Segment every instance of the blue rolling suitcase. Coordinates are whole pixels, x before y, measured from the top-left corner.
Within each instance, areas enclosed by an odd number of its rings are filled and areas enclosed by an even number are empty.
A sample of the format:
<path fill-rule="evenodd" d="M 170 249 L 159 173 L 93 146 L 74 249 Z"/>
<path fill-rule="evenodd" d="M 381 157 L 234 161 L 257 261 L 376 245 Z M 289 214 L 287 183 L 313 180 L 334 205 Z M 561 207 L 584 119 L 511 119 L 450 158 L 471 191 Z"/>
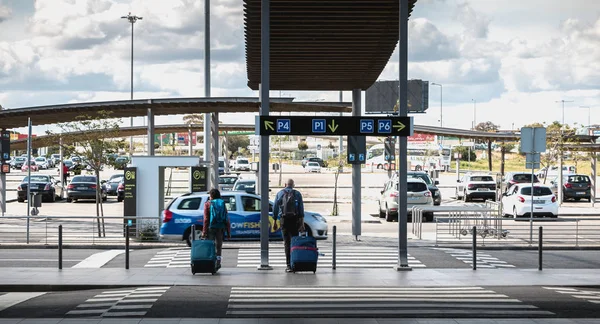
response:
<path fill-rule="evenodd" d="M 308 233 L 302 233 L 298 236 L 292 237 L 290 251 L 290 264 L 293 272 L 306 271 L 311 271 L 316 274 L 318 255 L 318 250 L 316 240 L 314 237 L 306 235 Z"/>
<path fill-rule="evenodd" d="M 218 270 L 217 264 L 216 247 L 214 240 L 208 240 L 205 239 L 201 240 L 193 240 L 190 252 L 191 266 L 191 270 L 192 274 L 201 273 L 211 273 L 214 275 Z"/>

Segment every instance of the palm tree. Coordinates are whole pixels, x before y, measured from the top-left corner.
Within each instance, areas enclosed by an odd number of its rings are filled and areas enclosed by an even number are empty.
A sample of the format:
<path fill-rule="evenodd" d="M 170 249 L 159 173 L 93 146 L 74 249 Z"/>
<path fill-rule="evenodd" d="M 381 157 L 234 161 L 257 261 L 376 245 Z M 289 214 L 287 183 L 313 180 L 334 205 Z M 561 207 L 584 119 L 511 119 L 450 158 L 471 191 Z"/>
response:
<path fill-rule="evenodd" d="M 199 124 L 203 124 L 204 118 L 205 117 L 201 114 L 187 114 L 189 115 L 184 115 L 183 118 L 184 123 L 188 125 Z"/>

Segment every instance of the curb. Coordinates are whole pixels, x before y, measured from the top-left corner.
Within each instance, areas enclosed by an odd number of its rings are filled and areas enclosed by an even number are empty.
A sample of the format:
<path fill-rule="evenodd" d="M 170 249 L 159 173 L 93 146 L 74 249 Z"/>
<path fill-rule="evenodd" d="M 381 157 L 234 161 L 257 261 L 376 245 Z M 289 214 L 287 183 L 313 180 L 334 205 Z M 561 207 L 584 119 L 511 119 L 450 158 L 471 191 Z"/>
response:
<path fill-rule="evenodd" d="M 116 289 L 133 287 L 148 286 L 175 286 L 177 285 L 160 284 L 162 285 L 148 283 L 150 284 L 136 285 L 125 285 L 103 284 L 94 285 L 92 284 L 34 284 L 28 285 L 24 284 L 6 285 L 0 285 L 0 291 L 9 292 L 29 292 L 52 291 L 76 291 L 81 290 L 104 289 Z"/>

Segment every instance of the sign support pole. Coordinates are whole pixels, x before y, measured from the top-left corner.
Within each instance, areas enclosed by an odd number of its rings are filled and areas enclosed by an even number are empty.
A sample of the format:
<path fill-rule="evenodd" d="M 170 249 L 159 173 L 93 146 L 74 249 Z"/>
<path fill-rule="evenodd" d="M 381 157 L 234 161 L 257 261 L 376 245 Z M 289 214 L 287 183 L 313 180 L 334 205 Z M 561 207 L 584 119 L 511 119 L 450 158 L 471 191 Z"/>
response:
<path fill-rule="evenodd" d="M 4 173 L 0 173 L 0 209 L 2 213 L 2 218 L 6 212 L 6 174 Z"/>
<path fill-rule="evenodd" d="M 28 128 L 27 151 L 27 159 L 28 169 L 27 176 L 28 180 L 27 185 L 27 231 L 26 229 L 27 235 L 26 241 L 29 245 L 30 233 L 30 207 L 33 205 L 31 201 L 31 190 L 30 192 L 31 184 L 31 149 L 32 133 L 32 129 L 31 118 L 28 118 Z"/>
<path fill-rule="evenodd" d="M 399 193 L 398 198 L 398 227 L 399 235 L 398 264 L 395 268 L 397 271 L 412 270 L 408 265 L 407 248 L 407 193 L 406 189 L 407 185 L 407 137 L 399 137 L 398 140 L 399 151 L 398 176 Z M 408 62 L 407 56 L 408 54 L 408 0 L 399 0 L 399 93 L 399 117 L 406 117 L 408 112 L 407 92 L 408 80 L 407 68 Z"/>
<path fill-rule="evenodd" d="M 361 164 L 352 164 L 352 235 L 356 238 L 354 239 L 358 241 L 361 234 Z M 352 116 L 361 116 L 361 89 L 352 89 Z"/>
<path fill-rule="evenodd" d="M 269 209 L 269 136 L 260 136 L 259 155 L 259 175 L 258 179 L 261 201 L 260 226 L 261 263 L 257 270 L 273 270 L 269 265 L 269 236 L 270 232 Z M 270 98 L 269 94 L 270 90 L 270 0 L 261 0 L 261 83 L 259 87 L 260 103 L 261 101 L 259 116 L 268 116 L 270 108 Z"/>
<path fill-rule="evenodd" d="M 530 245 L 532 245 L 533 239 L 532 237 L 533 233 L 533 228 L 534 196 L 534 170 L 536 162 L 535 153 L 535 136 L 536 132 L 535 133 L 535 127 L 532 132 L 531 142 L 532 140 L 531 149 L 532 160 L 531 165 L 531 195 L 530 218 Z"/>

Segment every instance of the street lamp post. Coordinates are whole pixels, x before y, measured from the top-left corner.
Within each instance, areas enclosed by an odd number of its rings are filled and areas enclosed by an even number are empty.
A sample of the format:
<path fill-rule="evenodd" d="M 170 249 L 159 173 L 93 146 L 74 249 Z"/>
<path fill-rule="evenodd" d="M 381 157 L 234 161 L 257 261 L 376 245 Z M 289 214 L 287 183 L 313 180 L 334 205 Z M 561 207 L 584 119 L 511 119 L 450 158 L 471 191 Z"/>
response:
<path fill-rule="evenodd" d="M 143 18 L 138 16 L 132 15 L 129 12 L 127 16 L 122 16 L 121 19 L 127 19 L 131 25 L 131 57 L 130 80 L 130 100 L 133 100 L 133 71 L 134 49 L 134 25 L 137 20 L 142 20 Z M 130 136 L 130 157 L 133 153 L 133 136 Z M 133 127 L 133 117 L 130 117 L 130 126 Z"/>
<path fill-rule="evenodd" d="M 565 100 L 561 100 L 559 101 L 554 101 L 557 103 L 561 102 L 562 104 L 562 122 L 561 127 L 564 126 L 565 122 L 565 113 L 564 115 L 565 102 L 575 102 L 571 100 L 569 101 Z"/>
<path fill-rule="evenodd" d="M 591 111 L 590 106 L 581 106 L 578 108 L 587 108 L 588 110 L 588 120 L 587 127 L 589 128 L 591 125 Z"/>
<path fill-rule="evenodd" d="M 442 84 L 441 84 L 433 82 L 430 84 L 441 87 L 440 88 L 440 127 L 443 127 L 443 88 Z M 440 137 L 440 144 L 442 144 L 442 140 L 443 138 L 441 135 Z"/>
<path fill-rule="evenodd" d="M 472 129 L 474 130 L 476 126 L 476 100 L 474 99 L 472 99 L 473 105 L 473 122 Z"/>

